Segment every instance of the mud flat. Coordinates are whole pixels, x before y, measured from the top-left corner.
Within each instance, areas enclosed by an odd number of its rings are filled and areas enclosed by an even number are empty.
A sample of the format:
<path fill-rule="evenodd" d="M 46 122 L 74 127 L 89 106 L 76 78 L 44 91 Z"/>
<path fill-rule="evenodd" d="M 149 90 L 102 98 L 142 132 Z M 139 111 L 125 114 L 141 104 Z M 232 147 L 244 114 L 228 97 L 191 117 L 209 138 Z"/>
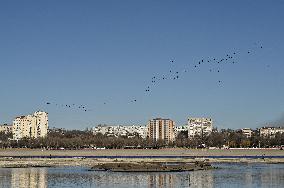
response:
<path fill-rule="evenodd" d="M 0 157 L 0 168 L 17 168 L 40 167 L 71 167 L 80 166 L 90 168 L 94 167 L 97 165 L 116 163 L 117 164 L 128 164 L 126 163 L 135 164 L 143 164 L 147 165 L 152 163 L 156 164 L 160 163 L 161 164 L 194 164 L 198 162 L 217 163 L 284 163 L 284 158 L 267 158 L 263 159 L 259 158 L 255 159 L 237 158 L 213 158 L 215 159 L 207 158 L 149 158 L 97 158 L 72 157 L 70 158 L 22 158 Z"/>
<path fill-rule="evenodd" d="M 236 149 L 224 150 L 216 149 L 212 150 L 204 149 L 190 149 L 168 148 L 166 149 L 153 150 L 151 149 L 135 149 L 87 150 L 50 150 L 28 149 L 0 149 L 0 167 L 9 168 L 17 167 L 21 168 L 34 167 L 51 167 L 74 166 L 94 167 L 99 164 L 118 163 L 127 163 L 136 164 L 143 163 L 147 165 L 150 163 L 193 163 L 197 162 L 222 163 L 284 163 L 284 150 L 268 149 Z M 137 165 L 132 167 L 139 169 Z"/>
<path fill-rule="evenodd" d="M 0 158 L 0 168 L 17 168 L 40 167 L 62 167 L 67 166 L 65 167 L 76 166 L 88 167 L 90 168 L 95 166 L 105 164 L 105 165 L 112 164 L 110 165 L 119 164 L 125 165 L 126 164 L 133 164 L 136 168 L 135 164 L 151 164 L 149 163 L 158 164 L 163 164 L 161 163 L 168 164 L 172 164 L 177 163 L 175 164 L 188 163 L 198 163 L 203 161 L 204 160 L 200 161 L 191 159 L 170 159 L 160 158 L 154 159 L 150 158 L 136 159 L 121 159 L 105 158 L 99 159 L 78 157 L 70 158 L 50 158 L 52 159 L 44 158 L 10 158 L 4 157 Z"/>
<path fill-rule="evenodd" d="M 213 169 L 213 167 L 207 162 L 199 162 L 197 161 L 193 163 L 177 162 L 173 163 L 153 162 L 134 162 L 112 163 L 108 163 L 98 164 L 92 167 L 91 170 L 98 171 L 102 171 L 123 172 L 178 172 L 185 171 L 204 170 Z"/>
<path fill-rule="evenodd" d="M 151 156 L 170 156 L 177 157 L 175 156 L 188 157 L 223 156 L 284 156 L 284 150 L 274 149 L 194 149 L 172 148 L 166 148 L 164 149 L 116 149 L 94 150 L 89 149 L 79 150 L 52 150 L 30 149 L 0 149 L 0 157 L 29 156 L 33 157 L 38 156 L 64 156 L 69 157 L 76 156 L 80 157 L 89 156 L 93 156 L 97 157 L 102 156 L 114 156 L 112 157 L 119 156 L 123 157 L 126 156 L 146 156 L 144 157 Z"/>

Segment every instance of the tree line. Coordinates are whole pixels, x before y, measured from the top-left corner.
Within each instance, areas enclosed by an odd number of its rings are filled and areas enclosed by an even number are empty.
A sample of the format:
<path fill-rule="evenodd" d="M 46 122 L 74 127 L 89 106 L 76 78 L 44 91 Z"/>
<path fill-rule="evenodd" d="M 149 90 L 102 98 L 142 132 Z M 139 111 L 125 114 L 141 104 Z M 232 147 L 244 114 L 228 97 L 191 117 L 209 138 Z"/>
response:
<path fill-rule="evenodd" d="M 120 136 L 116 137 L 112 136 L 106 136 L 100 133 L 95 135 L 89 130 L 82 131 L 78 130 L 50 131 L 46 137 L 42 138 L 24 138 L 17 141 L 12 139 L 12 134 L 8 133 L 0 132 L 0 148 L 34 148 L 57 149 L 63 149 L 106 148 L 112 149 L 131 148 L 156 148 L 173 147 L 196 148 L 212 147 L 221 148 L 225 146 L 229 148 L 254 148 L 259 147 L 263 148 L 284 146 L 284 134 L 277 133 L 274 137 L 260 137 L 257 133 L 253 133 L 251 137 L 248 138 L 239 131 L 236 131 L 228 129 L 224 129 L 220 131 L 215 130 L 209 135 L 196 136 L 193 138 L 188 138 L 187 131 L 183 131 L 178 134 L 174 142 L 166 142 L 163 140 L 154 141 L 148 138 L 141 138 L 137 133 L 130 138 L 127 136 Z"/>

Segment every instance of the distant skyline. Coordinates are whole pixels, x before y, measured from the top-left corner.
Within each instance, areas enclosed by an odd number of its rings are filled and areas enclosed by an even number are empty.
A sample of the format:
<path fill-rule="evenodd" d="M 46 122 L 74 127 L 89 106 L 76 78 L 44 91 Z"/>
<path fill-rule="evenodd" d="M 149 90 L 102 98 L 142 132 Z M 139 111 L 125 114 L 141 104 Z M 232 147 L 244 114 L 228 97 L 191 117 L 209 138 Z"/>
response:
<path fill-rule="evenodd" d="M 29 114 L 37 110 L 43 110 L 49 113 L 49 126 L 73 129 L 82 129 L 100 124 L 137 124 L 144 125 L 151 119 L 158 117 L 173 119 L 177 125 L 185 125 L 188 117 L 209 117 L 213 119 L 213 125 L 219 128 L 230 128 L 259 127 L 269 122 L 282 121 L 284 112 L 284 64 L 282 55 L 284 50 L 284 22 L 284 1 L 188 1 L 183 0 L 179 1 L 158 0 L 132 1 L 128 0 L 118 1 L 30 1 L 0 1 L 0 111 L 0 124 L 11 123 L 16 116 Z M 235 64 L 201 64 L 197 69 L 193 66 L 202 59 L 221 58 L 236 51 Z M 150 79 L 154 76 L 160 77 L 169 74 L 169 70 L 180 72 L 187 70 L 178 79 L 162 81 L 152 84 Z M 89 108 L 86 112 L 77 108 L 65 108 L 59 105 L 70 104 L 83 105 Z M 150 84 L 151 92 L 144 92 Z"/>

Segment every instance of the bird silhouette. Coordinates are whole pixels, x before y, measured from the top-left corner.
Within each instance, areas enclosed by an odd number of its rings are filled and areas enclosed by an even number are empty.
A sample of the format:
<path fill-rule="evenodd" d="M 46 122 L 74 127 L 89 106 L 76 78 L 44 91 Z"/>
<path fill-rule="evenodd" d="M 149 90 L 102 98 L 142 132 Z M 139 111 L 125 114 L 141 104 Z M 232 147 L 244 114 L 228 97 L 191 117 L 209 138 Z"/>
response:
<path fill-rule="evenodd" d="M 164 70 L 165 72 L 160 71 L 156 71 L 153 76 L 149 76 L 150 79 L 146 79 L 149 80 L 145 82 L 144 88 L 139 91 L 148 97 L 152 97 L 149 94 L 155 91 L 154 87 L 159 87 L 161 83 L 166 83 L 164 84 L 170 83 L 171 80 L 175 80 L 176 83 L 187 78 L 184 74 L 188 74 L 192 72 L 198 72 L 203 69 L 210 72 L 210 76 L 213 76 L 222 71 L 223 74 L 224 70 L 223 67 L 238 63 L 236 66 L 239 64 L 239 60 L 235 59 L 245 54 L 255 54 L 256 50 L 263 47 L 262 45 L 259 45 L 254 49 L 249 48 L 243 51 L 241 49 L 240 51 L 236 50 L 229 52 L 228 51 L 224 53 L 220 56 L 214 56 L 216 55 L 210 57 L 206 56 L 201 57 L 198 61 L 186 62 L 186 66 L 182 67 L 180 63 L 176 64 L 174 58 L 169 61 L 173 64 L 170 69 L 158 69 L 160 70 Z M 75 103 L 70 103 L 73 105 L 67 104 L 53 103 L 53 101 L 49 101 L 45 104 L 51 106 L 55 106 L 58 108 L 68 109 L 70 110 L 74 109 L 86 112 L 91 110 L 87 107 L 90 105 L 78 105 Z M 128 104 L 130 100 L 133 103 L 137 102 L 136 95 L 135 99 L 127 99 Z M 225 80 L 220 80 L 216 79 L 214 84 L 218 83 L 221 84 Z M 107 104 L 106 102 L 103 102 L 103 106 Z M 268 64 L 266 67 L 270 67 Z M 151 85 L 151 90 L 150 88 Z"/>

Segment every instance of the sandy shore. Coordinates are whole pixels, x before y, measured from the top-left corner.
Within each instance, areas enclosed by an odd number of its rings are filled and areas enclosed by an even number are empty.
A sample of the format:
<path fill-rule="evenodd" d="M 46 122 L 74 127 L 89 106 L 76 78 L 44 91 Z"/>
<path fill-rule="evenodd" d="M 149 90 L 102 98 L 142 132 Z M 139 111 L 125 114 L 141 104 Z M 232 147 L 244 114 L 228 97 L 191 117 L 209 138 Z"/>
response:
<path fill-rule="evenodd" d="M 0 149 L 0 157 L 3 156 L 7 157 L 12 156 L 51 156 L 49 155 L 56 156 L 203 156 L 263 156 L 261 155 L 269 156 L 284 156 L 284 150 L 274 149 L 231 149 L 227 150 L 219 149 L 211 149 L 213 150 L 205 149 L 188 149 L 171 148 L 167 149 L 157 149 L 159 150 L 151 149 L 117 149 L 95 150 L 51 150 L 29 149 Z"/>
<path fill-rule="evenodd" d="M 211 150 L 203 149 L 205 150 L 183 149 L 170 149 L 148 150 L 125 150 L 121 149 L 117 150 L 46 150 L 20 149 L 7 149 L 3 150 L 0 150 L 0 167 L 41 167 L 45 166 L 49 167 L 68 166 L 80 166 L 91 167 L 100 163 L 121 162 L 193 162 L 197 161 L 218 162 L 223 162 L 262 163 L 284 163 L 284 151 L 280 150 L 261 149 L 253 150 L 246 149 L 240 150 Z M 28 156 L 32 157 L 37 156 L 51 156 L 55 157 L 56 156 L 65 156 L 69 158 L 19 158 L 22 156 Z M 146 158 L 118 158 L 121 156 L 146 156 Z M 113 158 L 85 158 L 88 156 L 108 156 Z M 265 156 L 265 158 L 260 157 L 258 158 L 245 158 L 248 156 Z M 269 156 L 283 156 L 278 158 L 269 158 Z M 228 156 L 227 158 L 218 158 L 218 156 Z M 208 156 L 217 156 L 217 158 L 208 158 Z M 167 156 L 177 156 L 173 158 L 167 158 Z M 239 158 L 229 156 L 240 156 Z M 156 156 L 155 158 L 151 158 L 151 156 Z M 187 155 L 190 158 L 186 158 Z"/>
<path fill-rule="evenodd" d="M 0 168 L 10 168 L 41 167 L 54 167 L 73 166 L 77 166 L 88 167 L 90 168 L 96 165 L 104 163 L 128 163 L 151 162 L 174 162 L 193 163 L 197 161 L 207 162 L 212 163 L 246 163 L 284 163 L 284 158 L 278 159 L 236 159 L 232 158 L 222 159 L 207 159 L 201 158 L 191 159 L 173 158 L 175 159 L 169 158 L 157 158 L 153 159 L 149 158 L 140 159 L 113 159 L 105 158 L 101 159 L 85 158 L 57 158 L 49 159 L 43 158 L 45 159 L 39 158 L 27 158 L 23 159 L 15 158 L 0 158 Z"/>

